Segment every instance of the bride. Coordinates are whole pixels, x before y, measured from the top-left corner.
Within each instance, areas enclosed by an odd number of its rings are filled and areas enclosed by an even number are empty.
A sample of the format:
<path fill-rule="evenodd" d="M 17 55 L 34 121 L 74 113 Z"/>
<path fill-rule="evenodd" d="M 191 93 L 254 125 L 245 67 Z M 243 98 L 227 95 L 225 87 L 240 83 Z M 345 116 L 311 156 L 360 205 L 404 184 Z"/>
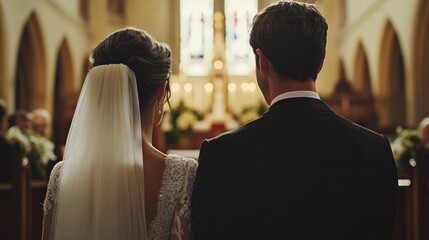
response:
<path fill-rule="evenodd" d="M 152 144 L 152 128 L 161 121 L 164 104 L 170 97 L 169 81 L 171 54 L 168 46 L 158 42 L 145 31 L 133 28 L 127 28 L 112 33 L 92 50 L 92 66 L 85 80 L 67 139 L 64 160 L 56 165 L 51 173 L 44 205 L 43 233 L 42 239 L 73 240 L 162 239 L 190 239 L 190 201 L 197 163 L 195 160 L 175 155 L 166 155 L 155 148 Z"/>

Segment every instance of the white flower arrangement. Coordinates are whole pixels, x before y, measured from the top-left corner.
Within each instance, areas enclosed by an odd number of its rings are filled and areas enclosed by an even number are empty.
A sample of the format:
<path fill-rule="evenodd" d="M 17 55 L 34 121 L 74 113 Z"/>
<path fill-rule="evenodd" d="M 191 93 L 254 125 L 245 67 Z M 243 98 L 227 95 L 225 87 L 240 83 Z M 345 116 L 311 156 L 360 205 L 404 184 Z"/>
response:
<path fill-rule="evenodd" d="M 20 152 L 25 156 L 27 156 L 31 151 L 31 145 L 29 140 L 22 130 L 15 126 L 13 127 L 12 127 L 6 132 L 5 137 L 8 141 L 10 143 L 17 148 L 19 152 Z"/>
<path fill-rule="evenodd" d="M 190 111 L 183 111 L 177 118 L 176 122 L 177 128 L 181 131 L 192 131 L 192 126 L 198 121 L 198 117 L 197 116 L 194 112 Z"/>
<path fill-rule="evenodd" d="M 238 116 L 238 121 L 240 124 L 244 124 L 257 119 L 261 117 L 267 110 L 267 106 L 265 103 L 261 102 L 256 106 L 252 106 L 244 107 L 241 112 Z"/>
<path fill-rule="evenodd" d="M 247 111 L 240 115 L 239 120 L 240 124 L 244 124 L 251 121 L 258 119 L 260 116 L 259 111 L 258 113 L 257 109 L 251 109 Z"/>
<path fill-rule="evenodd" d="M 39 161 L 44 165 L 46 166 L 48 164 L 49 160 L 56 160 L 56 155 L 54 154 L 54 150 L 55 146 L 54 145 L 51 141 L 44 137 L 39 135 L 31 135 L 29 136 L 30 142 L 34 143 L 33 144 L 33 149 L 37 152 L 39 157 Z"/>
<path fill-rule="evenodd" d="M 28 159 L 33 172 L 39 177 L 46 177 L 46 166 L 51 159 L 52 161 L 56 160 L 56 156 L 54 153 L 54 144 L 48 139 L 40 135 L 36 135 L 29 131 L 23 130 L 15 126 L 7 131 L 5 136 L 8 141 L 14 146 L 15 146 L 22 156 Z"/>

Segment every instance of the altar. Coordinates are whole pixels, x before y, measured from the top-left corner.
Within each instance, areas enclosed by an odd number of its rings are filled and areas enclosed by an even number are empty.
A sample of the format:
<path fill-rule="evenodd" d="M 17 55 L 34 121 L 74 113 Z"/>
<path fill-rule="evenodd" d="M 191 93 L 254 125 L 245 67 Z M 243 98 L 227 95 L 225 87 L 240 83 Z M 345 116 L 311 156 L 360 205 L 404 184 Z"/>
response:
<path fill-rule="evenodd" d="M 254 54 L 248 42 L 249 38 L 248 30 L 252 21 L 252 17 L 258 12 L 257 0 L 243 6 L 234 1 L 227 1 L 222 5 L 216 5 L 211 1 L 190 1 L 182 1 L 180 35 L 181 39 L 180 48 L 180 60 L 179 71 L 171 76 L 170 83 L 172 92 L 170 102 L 171 108 L 165 107 L 166 113 L 161 127 L 167 149 L 198 149 L 204 139 L 211 138 L 259 117 L 267 107 L 256 83 Z"/>

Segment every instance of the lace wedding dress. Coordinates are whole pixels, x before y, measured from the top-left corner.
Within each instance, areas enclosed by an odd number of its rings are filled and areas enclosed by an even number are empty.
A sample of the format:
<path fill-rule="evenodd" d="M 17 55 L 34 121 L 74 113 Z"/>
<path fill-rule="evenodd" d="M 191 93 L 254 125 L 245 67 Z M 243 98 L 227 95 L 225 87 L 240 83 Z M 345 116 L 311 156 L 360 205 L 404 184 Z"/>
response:
<path fill-rule="evenodd" d="M 157 213 L 148 230 L 148 238 L 156 240 L 169 239 L 183 239 L 183 236 L 189 236 L 190 232 L 190 204 L 192 189 L 198 163 L 193 159 L 183 157 L 175 155 L 168 155 L 165 159 L 165 166 L 162 183 L 160 190 L 157 209 Z M 44 202 L 44 213 L 45 217 L 52 214 L 57 202 L 63 162 L 59 162 L 53 169 L 49 180 L 46 198 Z M 51 222 L 47 220 L 44 224 L 44 229 L 49 229 Z M 48 219 L 52 219 L 51 215 Z"/>

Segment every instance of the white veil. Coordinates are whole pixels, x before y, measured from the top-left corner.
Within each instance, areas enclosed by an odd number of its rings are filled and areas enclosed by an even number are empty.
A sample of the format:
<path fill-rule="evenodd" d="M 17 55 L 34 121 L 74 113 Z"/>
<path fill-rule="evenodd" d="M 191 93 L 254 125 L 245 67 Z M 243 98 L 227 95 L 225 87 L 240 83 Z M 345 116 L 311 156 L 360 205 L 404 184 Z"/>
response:
<path fill-rule="evenodd" d="M 147 239 L 144 199 L 144 181 L 140 115 L 135 73 L 124 64 L 112 64 L 93 67 L 88 74 L 81 92 L 78 103 L 67 139 L 57 204 L 54 211 L 51 235 L 52 239 L 64 240 L 71 239 L 87 240 Z"/>

